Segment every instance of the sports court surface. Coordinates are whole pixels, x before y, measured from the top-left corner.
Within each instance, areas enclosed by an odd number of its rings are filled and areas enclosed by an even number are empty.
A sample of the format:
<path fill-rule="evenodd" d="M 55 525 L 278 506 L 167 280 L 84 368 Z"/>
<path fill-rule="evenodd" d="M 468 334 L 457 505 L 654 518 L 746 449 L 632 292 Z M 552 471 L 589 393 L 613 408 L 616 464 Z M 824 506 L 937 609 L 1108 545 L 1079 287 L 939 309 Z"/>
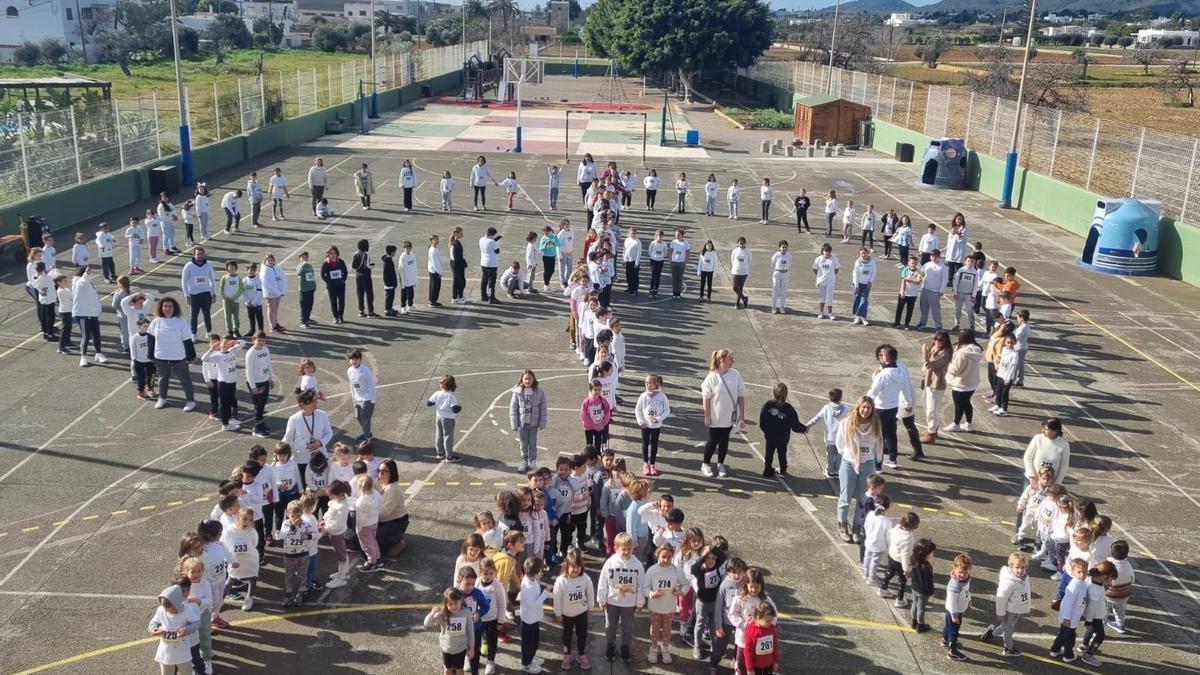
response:
<path fill-rule="evenodd" d="M 929 619 L 937 631 L 950 557 L 965 550 L 977 564 L 964 636 L 976 636 L 991 617 L 991 592 L 1007 554 L 1023 449 L 1046 415 L 1063 417 L 1073 447 L 1069 486 L 1115 519 L 1114 535 L 1130 541 L 1139 582 L 1125 635 L 1110 635 L 1101 655 L 1107 669 L 1128 672 L 1200 672 L 1200 585 L 1193 523 L 1200 513 L 1192 482 L 1200 428 L 1195 412 L 1200 396 L 1200 290 L 1168 279 L 1122 279 L 1076 269 L 1080 239 L 977 194 L 924 191 L 913 186 L 912 167 L 869 155 L 831 159 L 651 158 L 663 178 L 678 172 L 741 179 L 743 220 L 698 216 L 695 189 L 688 214 L 634 210 L 621 219 L 642 232 L 683 226 L 696 247 L 710 237 L 721 254 L 713 303 L 613 293 L 616 312 L 626 324 L 629 364 L 620 393 L 632 402 L 646 373 L 663 373 L 675 416 L 666 431 L 654 493 L 672 492 L 690 524 L 730 538 L 733 553 L 768 570 L 768 590 L 783 611 L 784 669 L 810 664 L 824 672 L 1061 672 L 1087 669 L 1045 657 L 1054 632 L 1046 574 L 1032 572 L 1036 609 L 1017 637 L 1026 657 L 1002 661 L 998 645 L 966 639 L 967 663 L 946 662 L 936 636 L 911 633 L 907 618 L 862 583 L 854 547 L 840 543 L 834 531 L 835 486 L 824 478 L 820 432 L 792 439 L 790 478 L 761 478 L 760 433 L 753 425 L 732 446 L 729 479 L 704 478 L 697 472 L 704 435 L 698 390 L 711 349 L 730 346 L 748 384 L 751 420 L 776 381 L 787 382 L 802 419 L 814 415 L 832 386 L 855 400 L 869 384 L 874 346 L 890 341 L 915 371 L 922 334 L 889 329 L 897 283 L 887 262 L 874 292 L 868 328 L 814 319 L 815 293 L 803 271 L 825 238 L 797 233 L 786 204 L 802 186 L 815 196 L 833 187 L 843 196 L 942 225 L 960 210 L 989 255 L 1018 268 L 1034 324 L 1027 387 L 1015 390 L 1009 418 L 994 418 L 977 406 L 977 432 L 944 435 L 919 465 L 905 459 L 888 476 L 894 518 L 911 509 L 922 517 L 918 534 L 937 541 L 938 594 Z M 372 577 L 356 573 L 347 587 L 317 594 L 299 611 L 280 608 L 282 578 L 277 556 L 270 554 L 255 612 L 226 611 L 234 626 L 215 635 L 217 672 L 438 672 L 436 637 L 418 624 L 449 576 L 471 516 L 517 479 L 515 442 L 507 427 L 508 392 L 523 367 L 534 367 L 549 395 L 552 421 L 539 440 L 544 458 L 579 450 L 584 371 L 565 343 L 565 301 L 555 292 L 493 306 L 479 304 L 476 241 L 489 225 L 503 233 L 502 261 L 523 258 L 524 233 L 565 216 L 583 221 L 578 187 L 564 179 L 559 212 L 548 210 L 544 164 L 561 156 L 561 143 L 541 157 L 485 152 L 496 176 L 515 170 L 523 185 L 516 211 L 505 213 L 500 189 L 489 188 L 489 212 L 470 212 L 465 177 L 478 150 L 402 149 L 382 134 L 297 148 L 206 179 L 216 195 L 244 184 L 247 172 L 280 166 L 296 187 L 316 153 L 332 168 L 328 193 L 338 217 L 324 222 L 309 218 L 307 189 L 295 187 L 286 220 L 205 242 L 210 260 L 258 260 L 270 250 L 290 272 L 301 250 L 318 257 L 330 243 L 347 253 L 364 237 L 378 255 L 385 244 L 411 240 L 422 264 L 427 235 L 465 227 L 471 305 L 426 309 L 426 278 L 418 282 L 416 313 L 396 319 L 357 319 L 352 294 L 346 325 L 331 326 L 324 293 L 318 291 L 313 330 L 299 328 L 294 294 L 284 301 L 286 334 L 269 341 L 280 385 L 267 410 L 277 440 L 293 407 L 294 367 L 301 357 L 314 358 L 338 439 L 357 435 L 345 379 L 345 349 L 362 347 L 381 384 L 375 431 L 381 452 L 399 462 L 412 516 L 409 551 Z M 173 564 L 178 538 L 209 514 L 217 480 L 242 462 L 254 437 L 224 432 L 204 415 L 206 399 L 192 415 L 135 400 L 124 357 L 85 369 L 32 335 L 36 324 L 17 269 L 5 266 L 1 281 L 0 372 L 8 386 L 0 411 L 0 672 L 150 672 L 155 648 L 144 629 Z M 459 381 L 459 466 L 433 462 L 433 416 L 423 404 L 443 372 Z M 787 316 L 768 314 L 769 255 L 783 237 L 797 254 Z M 755 253 L 748 311 L 734 311 L 727 273 L 728 250 L 745 235 Z M 616 664 L 612 673 L 706 673 L 676 642 L 673 666 L 647 665 L 645 629 L 639 628 L 632 667 Z M 137 287 L 177 294 L 182 256 L 147 270 Z M 369 161 L 379 189 L 371 212 L 355 208 L 350 173 Z M 403 214 L 395 176 L 404 157 L 418 167 L 417 211 Z M 638 471 L 637 430 L 627 410 L 614 422 L 615 447 Z M 756 224 L 758 182 L 770 176 L 778 194 L 769 226 Z M 459 180 L 455 214 L 438 212 L 437 180 L 446 168 Z M 602 620 L 593 613 L 591 650 L 596 672 L 605 672 Z M 556 671 L 559 631 L 546 623 L 540 653 Z M 608 155 L 584 137 L 579 149 L 645 173 L 629 156 Z M 835 302 L 840 316 L 849 315 L 849 281 L 842 277 Z M 501 671 L 516 672 L 516 643 L 501 648 Z M 856 247 L 834 243 L 847 275 Z M 389 122 L 383 129 L 431 123 L 428 116 Z M 123 222 L 136 208 L 109 213 L 108 222 Z M 113 340 L 112 315 L 104 316 L 103 334 Z"/>

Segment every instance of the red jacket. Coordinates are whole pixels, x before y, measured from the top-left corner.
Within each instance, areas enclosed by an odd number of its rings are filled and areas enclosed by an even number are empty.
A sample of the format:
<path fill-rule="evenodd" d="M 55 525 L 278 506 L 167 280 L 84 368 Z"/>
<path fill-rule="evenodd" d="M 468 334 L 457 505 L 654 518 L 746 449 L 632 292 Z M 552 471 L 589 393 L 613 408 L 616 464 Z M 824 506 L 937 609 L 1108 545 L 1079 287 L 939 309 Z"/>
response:
<path fill-rule="evenodd" d="M 752 620 L 747 624 L 744 635 L 746 647 L 743 651 L 745 665 L 747 670 L 772 668 L 781 663 L 781 656 L 776 625 L 772 623 L 765 627 L 759 626 L 757 622 Z"/>

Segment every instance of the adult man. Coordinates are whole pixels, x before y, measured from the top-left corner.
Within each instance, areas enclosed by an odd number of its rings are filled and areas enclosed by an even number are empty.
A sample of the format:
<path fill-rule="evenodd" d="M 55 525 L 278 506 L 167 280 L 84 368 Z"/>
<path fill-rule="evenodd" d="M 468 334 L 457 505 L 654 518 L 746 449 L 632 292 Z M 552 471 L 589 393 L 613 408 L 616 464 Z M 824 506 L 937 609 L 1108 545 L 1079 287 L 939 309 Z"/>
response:
<path fill-rule="evenodd" d="M 206 333 L 211 333 L 211 314 L 212 294 L 215 287 L 215 276 L 212 267 L 206 259 L 205 249 L 201 247 L 196 247 L 193 252 L 193 258 L 183 267 L 181 278 L 181 288 L 191 309 L 191 319 L 190 324 L 192 332 L 196 334 L 198 314 L 203 314 Z"/>
<path fill-rule="evenodd" d="M 238 202 L 242 195 L 242 190 L 238 189 L 227 192 L 223 197 L 221 201 L 221 207 L 225 213 L 226 217 L 225 232 L 229 233 L 235 230 L 240 231 L 240 206 Z"/>
<path fill-rule="evenodd" d="M 897 367 L 897 350 L 890 345 L 883 345 L 877 351 L 880 366 L 873 378 L 872 383 L 866 394 L 874 400 L 877 414 L 881 423 L 886 467 L 897 468 L 897 420 L 901 396 L 909 403 L 915 400 L 906 371 Z"/>
<path fill-rule="evenodd" d="M 484 237 L 479 240 L 481 275 L 481 301 L 487 302 L 491 304 L 502 304 L 495 297 L 500 248 L 498 242 L 501 237 L 495 227 L 489 227 Z"/>
<path fill-rule="evenodd" d="M 316 216 L 317 206 L 318 202 L 323 198 L 327 182 L 327 173 L 321 157 L 315 157 L 313 161 L 313 166 L 308 170 L 307 181 L 311 195 L 311 206 L 313 215 Z"/>
<path fill-rule="evenodd" d="M 289 417 L 282 442 L 288 443 L 293 448 L 293 457 L 301 471 L 302 481 L 306 481 L 304 469 L 311 459 L 312 454 L 319 451 L 328 455 L 327 444 L 331 441 L 333 433 L 328 414 L 318 409 L 318 394 L 311 390 L 303 390 L 297 397 L 299 410 Z"/>

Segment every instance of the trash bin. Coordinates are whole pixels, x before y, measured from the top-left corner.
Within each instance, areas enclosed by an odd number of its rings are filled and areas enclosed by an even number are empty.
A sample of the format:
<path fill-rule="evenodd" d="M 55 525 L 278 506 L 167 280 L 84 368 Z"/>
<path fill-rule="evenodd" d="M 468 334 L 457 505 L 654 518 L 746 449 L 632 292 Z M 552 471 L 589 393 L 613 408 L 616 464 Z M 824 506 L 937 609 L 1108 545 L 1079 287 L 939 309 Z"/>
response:
<path fill-rule="evenodd" d="M 899 162 L 910 163 L 914 161 L 914 148 L 913 144 L 897 142 L 895 148 L 895 160 Z"/>
<path fill-rule="evenodd" d="M 420 94 L 421 98 L 432 98 L 432 90 L 430 85 L 422 85 L 420 89 Z"/>
<path fill-rule="evenodd" d="M 150 194 L 155 197 L 164 192 L 168 195 L 173 195 L 180 190 L 180 183 L 179 170 L 176 165 L 163 165 L 151 168 L 149 174 Z"/>
<path fill-rule="evenodd" d="M 688 129 L 685 134 L 685 141 L 687 145 L 692 146 L 698 145 L 700 141 L 700 134 L 699 130 L 693 129 Z"/>

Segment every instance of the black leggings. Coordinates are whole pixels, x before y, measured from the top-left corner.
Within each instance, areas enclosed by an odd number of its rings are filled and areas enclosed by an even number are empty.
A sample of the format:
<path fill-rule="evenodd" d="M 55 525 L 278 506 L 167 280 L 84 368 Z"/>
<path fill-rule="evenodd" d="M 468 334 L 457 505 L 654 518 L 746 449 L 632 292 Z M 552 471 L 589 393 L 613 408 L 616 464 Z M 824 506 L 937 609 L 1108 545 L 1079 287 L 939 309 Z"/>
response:
<path fill-rule="evenodd" d="M 486 186 L 473 186 L 473 205 L 477 207 L 482 206 L 486 208 Z"/>
<path fill-rule="evenodd" d="M 76 319 L 79 323 L 81 343 L 80 344 L 80 352 L 81 356 L 86 356 L 88 351 L 89 343 L 94 347 L 95 353 L 102 353 L 100 333 L 100 322 L 99 317 L 77 317 Z"/>
<path fill-rule="evenodd" d="M 651 260 L 651 268 L 650 291 L 653 293 L 657 293 L 660 285 L 662 272 L 665 261 L 657 260 Z"/>
<path fill-rule="evenodd" d="M 470 660 L 471 672 L 478 672 L 478 668 L 481 655 L 481 647 L 484 641 L 487 640 L 487 652 L 489 661 L 494 660 L 497 651 L 498 631 L 498 621 L 504 618 L 499 616 L 493 620 L 483 622 L 480 630 L 475 633 L 474 655 Z"/>
<path fill-rule="evenodd" d="M 405 286 L 401 288 L 401 307 L 411 307 L 414 305 L 415 295 L 415 286 Z"/>
<path fill-rule="evenodd" d="M 714 272 L 700 272 L 700 290 L 699 294 L 701 299 L 705 298 L 705 289 L 707 286 L 707 298 L 711 300 L 712 294 L 712 285 Z"/>
<path fill-rule="evenodd" d="M 464 297 L 466 282 L 466 275 L 465 268 L 452 268 L 452 299 L 460 299 Z"/>
<path fill-rule="evenodd" d="M 899 586 L 897 598 L 902 601 L 905 594 L 907 582 L 907 576 L 904 574 L 901 562 L 893 560 L 889 560 L 886 574 L 881 585 L 882 589 L 887 590 L 893 578 L 899 576 L 898 580 Z"/>
<path fill-rule="evenodd" d="M 805 230 L 811 232 L 807 216 L 807 209 L 797 209 L 797 228 L 798 232 Z"/>
<path fill-rule="evenodd" d="M 341 320 L 344 318 L 345 304 L 345 284 L 338 284 L 336 285 L 327 285 L 327 292 L 329 300 L 331 312 L 335 320 Z"/>
<path fill-rule="evenodd" d="M 735 294 L 735 301 L 743 301 L 747 299 L 744 293 L 744 288 L 748 275 L 734 275 L 732 283 L 733 290 Z"/>
<path fill-rule="evenodd" d="M 965 417 L 966 423 L 971 423 L 973 419 L 973 407 L 971 400 L 975 390 L 965 391 L 952 390 L 951 394 L 954 407 L 954 422 L 957 426 Z"/>
<path fill-rule="evenodd" d="M 717 460 L 719 464 L 724 464 L 728 450 L 730 437 L 733 427 L 710 427 L 708 431 L 708 438 L 704 450 L 704 464 L 710 464 L 715 450 L 717 456 Z"/>
<path fill-rule="evenodd" d="M 913 296 L 900 296 L 898 299 L 895 313 L 894 324 L 898 326 L 901 322 L 902 313 L 904 317 L 904 325 L 909 327 L 917 297 Z"/>
<path fill-rule="evenodd" d="M 787 458 L 787 453 L 788 445 L 787 441 L 778 441 L 767 439 L 765 443 L 765 454 L 764 469 L 773 469 L 774 459 L 777 453 L 778 454 L 780 470 L 785 473 L 788 467 Z"/>
<path fill-rule="evenodd" d="M 356 293 L 360 314 L 367 313 L 374 313 L 373 305 L 374 297 L 373 283 L 370 277 L 358 276 L 356 279 Z"/>
<path fill-rule="evenodd" d="M 585 444 L 598 449 L 606 445 L 609 439 L 609 427 L 607 424 L 604 428 L 593 430 L 585 430 Z"/>
<path fill-rule="evenodd" d="M 652 465 L 656 463 L 656 458 L 658 453 L 661 428 L 651 428 L 647 427 L 641 429 L 642 447 L 642 452 L 643 462 Z"/>
<path fill-rule="evenodd" d="M 265 330 L 262 305 L 247 305 L 248 323 L 248 331 L 243 335 L 252 336 L 258 331 Z"/>
<path fill-rule="evenodd" d="M 909 257 L 909 245 L 898 245 L 898 251 L 899 259 L 903 265 L 907 265 Z"/>
<path fill-rule="evenodd" d="M 571 654 L 571 639 L 574 634 L 577 656 L 586 654 L 587 631 L 588 625 L 588 611 L 573 617 L 562 616 L 562 638 L 564 654 Z"/>
<path fill-rule="evenodd" d="M 657 190 L 651 190 L 648 189 L 645 191 L 646 195 L 646 206 L 650 209 L 654 208 L 656 199 Z"/>
<path fill-rule="evenodd" d="M 543 281 L 544 285 L 548 285 L 553 277 L 557 267 L 556 256 L 546 256 L 542 255 L 543 267 Z"/>

